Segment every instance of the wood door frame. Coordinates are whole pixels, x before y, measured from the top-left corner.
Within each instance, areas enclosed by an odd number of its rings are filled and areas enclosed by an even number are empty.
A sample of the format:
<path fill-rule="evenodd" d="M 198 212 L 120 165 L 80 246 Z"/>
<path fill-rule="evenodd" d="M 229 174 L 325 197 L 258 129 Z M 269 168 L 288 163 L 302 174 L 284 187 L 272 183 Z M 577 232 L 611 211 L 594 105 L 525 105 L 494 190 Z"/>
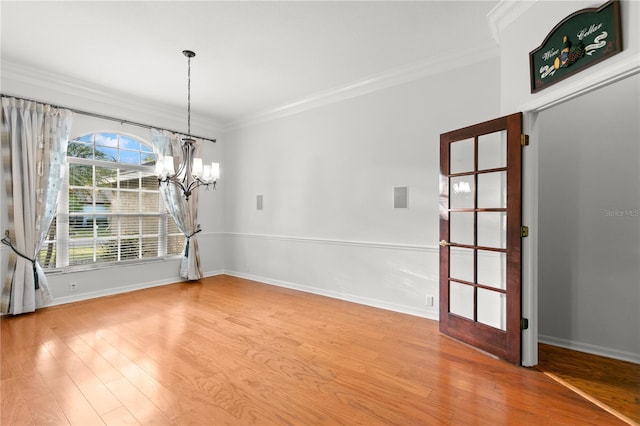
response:
<path fill-rule="evenodd" d="M 522 217 L 522 157 L 521 136 L 523 129 L 523 113 L 516 113 L 441 134 L 440 149 L 440 215 L 440 241 L 449 242 L 449 208 L 450 146 L 453 142 L 474 138 L 476 145 L 478 136 L 506 129 L 507 133 L 506 153 L 507 167 L 507 202 L 506 209 L 508 213 L 507 226 L 506 256 L 507 270 L 506 291 L 508 292 L 506 312 L 506 330 L 502 332 L 490 326 L 449 314 L 449 290 L 450 280 L 449 267 L 450 263 L 449 246 L 441 247 L 441 253 L 439 257 L 440 281 L 440 330 L 445 334 L 463 341 L 515 364 L 520 364 L 522 360 L 522 334 L 520 324 L 522 316 L 522 239 L 521 235 Z M 474 174 L 482 173 L 475 169 Z M 476 158 L 477 165 L 477 151 L 474 150 Z M 475 211 L 482 210 L 474 206 Z M 476 304 L 474 297 L 474 312 Z M 446 213 L 446 218 L 441 217 Z"/>

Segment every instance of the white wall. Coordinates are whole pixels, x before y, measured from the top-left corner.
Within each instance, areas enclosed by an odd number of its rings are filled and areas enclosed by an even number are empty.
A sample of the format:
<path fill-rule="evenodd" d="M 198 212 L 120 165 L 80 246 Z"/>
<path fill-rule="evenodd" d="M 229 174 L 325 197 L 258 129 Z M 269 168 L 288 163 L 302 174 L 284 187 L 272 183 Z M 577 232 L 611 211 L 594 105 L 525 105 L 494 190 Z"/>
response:
<path fill-rule="evenodd" d="M 634 361 L 640 361 L 640 74 L 542 112 L 537 120 L 540 127 L 539 220 L 539 331 L 541 340 Z"/>
<path fill-rule="evenodd" d="M 430 317 L 437 318 L 438 271 L 438 190 L 440 133 L 495 117 L 498 111 L 498 75 L 495 71 L 497 58 L 491 58 L 478 64 L 400 85 L 272 121 L 225 133 L 225 189 L 226 269 L 230 273 L 276 284 Z M 409 209 L 396 209 L 392 206 L 393 186 L 409 186 Z M 264 211 L 256 210 L 256 195 L 263 195 Z M 425 295 L 436 295 L 434 307 L 425 306 Z"/>

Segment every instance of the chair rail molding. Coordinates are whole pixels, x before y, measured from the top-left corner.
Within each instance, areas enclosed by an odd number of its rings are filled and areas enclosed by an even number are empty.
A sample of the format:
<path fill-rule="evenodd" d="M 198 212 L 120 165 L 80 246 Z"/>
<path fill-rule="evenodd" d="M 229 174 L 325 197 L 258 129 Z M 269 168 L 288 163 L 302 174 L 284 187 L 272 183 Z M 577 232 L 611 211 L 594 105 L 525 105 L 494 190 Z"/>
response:
<path fill-rule="evenodd" d="M 373 242 L 337 239 L 333 239 L 310 237 L 288 236 L 281 235 L 263 234 L 228 232 L 219 233 L 228 237 L 286 241 L 316 244 L 351 246 L 356 246 L 370 248 L 401 250 L 436 253 L 439 253 L 439 245 L 420 245 L 400 243 L 382 242 Z"/>

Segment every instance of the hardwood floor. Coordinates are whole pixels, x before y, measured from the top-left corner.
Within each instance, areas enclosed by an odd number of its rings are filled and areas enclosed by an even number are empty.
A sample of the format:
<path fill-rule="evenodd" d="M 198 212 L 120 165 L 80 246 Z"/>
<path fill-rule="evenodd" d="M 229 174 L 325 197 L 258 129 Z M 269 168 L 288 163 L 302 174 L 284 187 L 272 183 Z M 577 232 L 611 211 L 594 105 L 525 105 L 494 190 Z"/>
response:
<path fill-rule="evenodd" d="M 32 314 L 1 318 L 0 421 L 1 425 L 58 424 L 96 425 L 151 424 L 195 424 L 326 425 L 349 424 L 384 425 L 613 425 L 626 424 L 537 370 L 517 367 L 490 357 L 439 334 L 437 322 L 324 297 L 289 290 L 227 276 L 206 278 L 200 283 L 176 284 L 40 310 Z"/>
<path fill-rule="evenodd" d="M 640 365 L 632 363 L 544 344 L 539 344 L 539 364 L 537 368 L 554 379 L 573 389 L 598 405 L 624 419 L 631 424 L 640 425 Z"/>

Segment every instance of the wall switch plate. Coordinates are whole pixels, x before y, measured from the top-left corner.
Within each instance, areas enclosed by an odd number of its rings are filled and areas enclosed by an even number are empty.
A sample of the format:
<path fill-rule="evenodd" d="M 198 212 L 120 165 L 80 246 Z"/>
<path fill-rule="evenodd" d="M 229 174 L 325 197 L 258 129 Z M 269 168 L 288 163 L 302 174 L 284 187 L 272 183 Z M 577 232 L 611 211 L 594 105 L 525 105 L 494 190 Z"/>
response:
<path fill-rule="evenodd" d="M 425 305 L 430 306 L 434 306 L 434 296 L 432 295 L 426 295 L 425 298 Z"/>

